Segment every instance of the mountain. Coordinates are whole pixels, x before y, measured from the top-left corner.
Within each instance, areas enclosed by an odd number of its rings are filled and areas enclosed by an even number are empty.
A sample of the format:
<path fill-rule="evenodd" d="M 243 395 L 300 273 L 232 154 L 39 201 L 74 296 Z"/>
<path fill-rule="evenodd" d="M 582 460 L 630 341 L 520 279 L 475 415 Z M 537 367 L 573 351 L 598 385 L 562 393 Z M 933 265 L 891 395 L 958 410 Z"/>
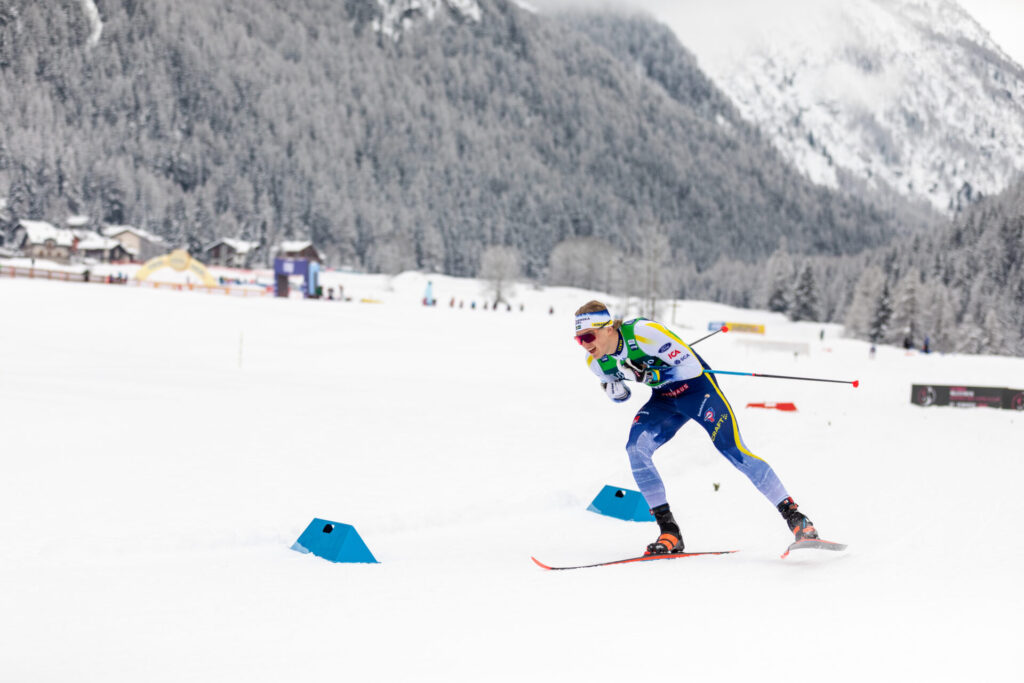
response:
<path fill-rule="evenodd" d="M 1011 182 L 1015 173 L 1024 170 L 1024 70 L 1001 50 L 988 35 L 954 0 L 791 0 L 754 6 L 741 0 L 714 4 L 714 14 L 733 12 L 729 24 L 714 20 L 711 9 L 688 4 L 671 23 L 715 83 L 731 98 L 746 119 L 755 123 L 785 155 L 815 181 L 830 187 L 845 187 L 853 177 L 874 187 L 889 186 L 908 196 L 923 197 L 941 211 L 954 212 L 982 195 L 998 193 Z"/>
<path fill-rule="evenodd" d="M 538 16 L 504 0 L 305 0 L 107 1 L 95 4 L 99 18 L 75 0 L 0 3 L 0 190 L 13 217 L 61 220 L 68 214 L 86 214 L 96 222 L 136 225 L 196 251 L 218 237 L 241 237 L 269 245 L 282 238 L 309 237 L 336 263 L 387 273 L 416 267 L 460 275 L 476 274 L 484 249 L 497 244 L 517 250 L 529 277 L 548 275 L 555 247 L 576 240 L 596 240 L 630 261 L 647 249 L 664 261 L 704 268 L 723 258 L 757 262 L 786 242 L 795 253 L 855 253 L 926 225 L 930 219 L 895 202 L 848 196 L 810 183 L 743 119 L 668 30 L 646 18 L 593 19 Z"/>

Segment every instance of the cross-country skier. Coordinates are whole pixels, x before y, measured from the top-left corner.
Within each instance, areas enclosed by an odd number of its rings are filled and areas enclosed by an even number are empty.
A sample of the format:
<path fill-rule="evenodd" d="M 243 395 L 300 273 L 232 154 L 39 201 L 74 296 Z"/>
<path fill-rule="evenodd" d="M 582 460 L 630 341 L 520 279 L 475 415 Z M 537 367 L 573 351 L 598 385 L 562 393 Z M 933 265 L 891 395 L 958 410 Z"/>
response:
<path fill-rule="evenodd" d="M 602 387 L 611 400 L 624 403 L 632 394 L 624 380 L 629 378 L 652 388 L 651 397 L 634 417 L 626 448 L 635 480 L 658 523 L 660 531 L 658 539 L 647 546 L 646 554 L 660 554 L 683 551 L 684 543 L 667 501 L 664 484 L 652 461 L 655 450 L 672 438 L 682 425 L 693 418 L 708 433 L 714 445 L 780 512 L 798 541 L 819 538 L 813 524 L 799 509 L 769 464 L 751 452 L 741 438 L 735 414 L 714 378 L 702 372 L 710 367 L 680 338 L 661 323 L 641 318 L 614 320 L 603 302 L 590 301 L 575 312 L 575 340 L 588 352 L 587 365 L 600 378 Z"/>

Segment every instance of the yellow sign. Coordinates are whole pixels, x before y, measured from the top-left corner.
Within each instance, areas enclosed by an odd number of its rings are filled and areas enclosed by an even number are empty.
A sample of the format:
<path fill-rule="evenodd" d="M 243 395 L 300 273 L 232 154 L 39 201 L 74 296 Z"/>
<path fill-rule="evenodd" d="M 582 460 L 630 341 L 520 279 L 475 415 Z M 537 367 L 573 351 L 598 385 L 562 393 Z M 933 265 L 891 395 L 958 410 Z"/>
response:
<path fill-rule="evenodd" d="M 762 324 L 740 323 L 728 322 L 727 324 L 730 331 L 746 332 L 750 333 L 763 334 L 765 333 L 765 326 Z"/>
<path fill-rule="evenodd" d="M 141 281 L 145 281 L 153 272 L 165 268 L 170 268 L 178 272 L 188 271 L 199 278 L 205 286 L 211 287 L 217 286 L 218 282 L 201 262 L 197 261 L 185 249 L 178 249 L 169 254 L 153 258 L 140 268 L 135 277 Z"/>

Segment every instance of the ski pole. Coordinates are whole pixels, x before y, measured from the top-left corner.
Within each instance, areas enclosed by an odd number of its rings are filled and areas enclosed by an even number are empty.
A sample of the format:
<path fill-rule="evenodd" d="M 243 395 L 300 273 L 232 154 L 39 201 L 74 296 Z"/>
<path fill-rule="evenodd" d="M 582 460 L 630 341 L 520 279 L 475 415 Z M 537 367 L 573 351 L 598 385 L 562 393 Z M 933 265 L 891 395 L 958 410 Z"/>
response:
<path fill-rule="evenodd" d="M 850 384 L 855 388 L 859 386 L 859 380 L 842 380 L 821 378 L 790 376 L 749 372 L 726 371 L 716 370 L 705 370 L 703 374 L 722 374 L 770 378 L 825 382 Z"/>
<path fill-rule="evenodd" d="M 716 330 L 695 341 L 688 344 L 690 346 L 696 345 L 698 343 L 720 332 L 725 333 L 729 331 L 728 325 L 723 325 L 723 326 Z"/>

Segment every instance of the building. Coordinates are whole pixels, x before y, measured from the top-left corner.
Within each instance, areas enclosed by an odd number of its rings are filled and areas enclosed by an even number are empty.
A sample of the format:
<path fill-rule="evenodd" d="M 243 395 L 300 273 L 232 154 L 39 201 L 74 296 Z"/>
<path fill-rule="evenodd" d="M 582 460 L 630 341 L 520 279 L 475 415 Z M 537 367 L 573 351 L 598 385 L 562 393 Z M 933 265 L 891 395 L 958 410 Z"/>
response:
<path fill-rule="evenodd" d="M 284 241 L 275 248 L 275 258 L 298 259 L 303 259 L 323 264 L 324 260 L 323 256 L 316 248 L 311 241 Z"/>
<path fill-rule="evenodd" d="M 12 232 L 11 246 L 21 251 L 24 256 L 35 259 L 43 259 L 63 263 L 69 263 L 72 253 L 76 250 L 79 239 L 75 232 L 69 229 L 59 228 L 45 221 L 21 219 Z"/>
<path fill-rule="evenodd" d="M 145 262 L 152 258 L 166 254 L 170 251 L 170 247 L 163 238 L 136 227 L 124 225 L 106 226 L 102 229 L 102 235 L 118 241 L 131 256 L 132 261 Z"/>
<path fill-rule="evenodd" d="M 207 265 L 214 265 L 239 268 L 248 268 L 254 255 L 258 248 L 258 243 L 244 240 L 228 238 L 222 238 L 211 245 L 204 250 L 205 255 L 204 259 Z"/>
<path fill-rule="evenodd" d="M 94 233 L 90 233 L 89 235 L 80 239 L 77 245 L 77 252 L 79 256 L 99 261 L 104 263 L 133 261 L 138 259 L 123 244 L 115 239 Z"/>

